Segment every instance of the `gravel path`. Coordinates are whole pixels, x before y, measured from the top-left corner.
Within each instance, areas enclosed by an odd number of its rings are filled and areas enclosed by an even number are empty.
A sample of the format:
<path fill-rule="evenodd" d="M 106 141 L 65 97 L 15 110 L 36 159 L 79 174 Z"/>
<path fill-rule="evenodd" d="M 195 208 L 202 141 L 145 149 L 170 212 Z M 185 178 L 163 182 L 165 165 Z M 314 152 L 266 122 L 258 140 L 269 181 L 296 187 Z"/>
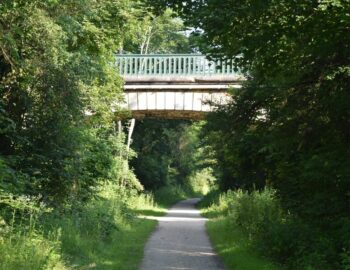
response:
<path fill-rule="evenodd" d="M 206 219 L 201 217 L 198 210 L 195 209 L 195 205 L 200 199 L 190 199 L 179 202 L 170 209 L 165 217 L 156 218 L 159 220 L 159 225 L 148 241 L 145 248 L 145 254 L 140 269 L 143 270 L 161 270 L 165 269 L 184 270 L 190 269 L 207 270 L 224 270 L 223 265 L 216 254 L 214 253 L 205 230 L 205 225 Z"/>

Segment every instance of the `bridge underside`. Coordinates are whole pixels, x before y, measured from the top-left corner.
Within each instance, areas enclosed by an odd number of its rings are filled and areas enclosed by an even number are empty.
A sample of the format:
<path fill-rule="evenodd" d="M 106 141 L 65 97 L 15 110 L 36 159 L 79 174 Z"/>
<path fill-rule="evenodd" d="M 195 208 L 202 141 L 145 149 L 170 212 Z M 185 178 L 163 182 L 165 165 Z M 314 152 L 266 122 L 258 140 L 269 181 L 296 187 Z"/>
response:
<path fill-rule="evenodd" d="M 125 108 L 131 111 L 132 116 L 137 119 L 148 117 L 172 119 L 190 119 L 197 120 L 204 119 L 206 114 L 214 109 L 217 104 L 225 104 L 230 97 L 227 93 L 225 89 L 211 89 L 213 88 L 204 89 L 201 87 L 198 89 L 188 89 L 184 90 L 183 88 L 175 89 L 176 88 L 167 89 L 161 88 L 163 89 L 145 89 L 145 88 L 129 90 L 125 91 Z"/>
<path fill-rule="evenodd" d="M 205 75 L 197 74 L 195 75 L 164 75 L 160 76 L 152 75 L 124 75 L 123 78 L 125 81 L 127 88 L 131 87 L 135 85 L 187 85 L 191 84 L 196 85 L 220 85 L 224 86 L 233 85 L 240 85 L 244 79 L 244 77 L 240 75 L 234 74 L 219 75 L 217 74 L 207 74 Z"/>
<path fill-rule="evenodd" d="M 125 101 L 124 108 L 130 111 L 132 117 L 136 119 L 149 118 L 178 119 L 200 120 L 205 118 L 207 114 L 215 109 L 216 105 L 221 104 L 226 104 L 231 97 L 227 92 L 227 88 L 240 88 L 242 83 L 242 76 L 235 74 L 194 74 L 190 75 L 161 75 L 123 75 L 125 82 L 124 88 Z"/>
<path fill-rule="evenodd" d="M 132 111 L 132 118 L 139 119 L 149 118 L 166 119 L 175 119 L 194 120 L 204 120 L 208 112 L 198 111 L 191 111 L 181 110 L 183 111 L 175 110 L 140 110 L 138 111 Z"/>

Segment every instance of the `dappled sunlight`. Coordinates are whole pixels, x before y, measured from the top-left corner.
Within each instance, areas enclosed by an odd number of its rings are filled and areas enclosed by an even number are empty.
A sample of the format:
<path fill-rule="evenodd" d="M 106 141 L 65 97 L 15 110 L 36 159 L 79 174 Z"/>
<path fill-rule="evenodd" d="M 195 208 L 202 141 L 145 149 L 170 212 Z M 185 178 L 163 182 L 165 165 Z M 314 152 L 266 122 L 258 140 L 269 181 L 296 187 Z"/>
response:
<path fill-rule="evenodd" d="M 162 269 L 175 269 L 182 270 L 191 269 L 193 268 L 179 267 L 174 267 L 168 266 L 170 267 L 165 267 Z"/>
<path fill-rule="evenodd" d="M 158 209 L 137 209 L 133 211 L 141 217 L 146 216 L 164 216 L 164 215 L 166 212 L 166 210 Z"/>
<path fill-rule="evenodd" d="M 153 250 L 159 253 L 161 253 L 169 255 L 174 255 L 174 254 L 182 256 L 198 257 L 207 256 L 215 256 L 215 253 L 211 252 L 190 251 L 177 250 L 167 249 L 163 249 L 155 248 L 151 250 Z"/>
<path fill-rule="evenodd" d="M 139 218 L 154 220 L 168 222 L 204 222 L 208 220 L 207 218 L 197 217 L 177 217 L 165 216 L 161 217 L 157 216 L 148 216 L 140 215 Z"/>
<path fill-rule="evenodd" d="M 162 217 L 155 217 L 147 216 L 143 218 L 159 220 L 159 224 L 155 232 L 150 239 L 145 250 L 145 255 L 141 269 L 143 270 L 166 269 L 189 269 L 212 270 L 220 270 L 225 269 L 221 262 L 213 250 L 206 234 L 205 225 L 207 218 L 202 217 L 199 210 L 195 209 L 195 205 L 201 200 L 197 198 L 181 201 L 172 208 L 167 211 L 167 215 Z"/>
<path fill-rule="evenodd" d="M 260 256 L 255 251 L 250 245 L 250 239 L 237 227 L 231 225 L 233 224 L 229 222 L 227 218 L 217 218 L 209 222 L 207 227 L 211 239 L 214 245 L 216 250 L 222 257 L 225 263 L 229 269 L 250 270 L 273 270 L 280 269 L 270 261 Z"/>
<path fill-rule="evenodd" d="M 186 215 L 191 214 L 198 214 L 199 216 L 200 212 L 199 210 L 194 210 L 178 209 L 171 209 L 166 211 L 168 212 L 166 213 L 173 214 L 182 214 Z"/>
<path fill-rule="evenodd" d="M 174 208 L 167 210 L 166 211 L 167 215 L 165 216 L 161 216 L 152 214 L 152 212 L 148 213 L 140 213 L 139 218 L 142 218 L 154 220 L 166 222 L 204 222 L 208 220 L 208 219 L 203 217 L 200 215 L 200 211 L 192 208 L 184 208 L 174 207 Z M 197 202 L 200 199 L 190 199 L 189 201 Z"/>

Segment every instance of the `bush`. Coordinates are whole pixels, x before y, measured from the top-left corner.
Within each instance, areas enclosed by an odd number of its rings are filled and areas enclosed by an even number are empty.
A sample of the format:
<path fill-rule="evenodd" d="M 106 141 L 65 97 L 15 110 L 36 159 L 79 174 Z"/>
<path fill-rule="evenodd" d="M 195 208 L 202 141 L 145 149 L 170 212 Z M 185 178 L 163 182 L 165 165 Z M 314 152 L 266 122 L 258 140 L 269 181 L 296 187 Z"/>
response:
<path fill-rule="evenodd" d="M 205 210 L 212 206 L 217 205 L 218 205 L 219 198 L 221 194 L 220 190 L 216 189 L 218 188 L 213 188 L 203 197 L 199 204 L 199 206 Z M 224 192 L 223 195 L 225 194 Z"/>
<path fill-rule="evenodd" d="M 137 255 L 141 258 L 144 243 L 153 226 L 154 221 L 142 221 L 136 218 L 137 209 L 155 209 L 153 196 L 148 194 L 139 194 L 135 191 L 126 190 L 114 183 L 106 182 L 95 190 L 96 197 L 88 201 L 75 201 L 70 205 L 52 210 L 39 202 L 38 198 L 26 197 L 15 197 L 11 195 L 0 195 L 0 255 L 0 269 L 13 270 L 21 269 L 36 270 L 66 270 L 83 266 L 93 264 L 102 265 L 101 261 L 113 258 L 115 268 L 119 269 L 119 263 L 124 260 L 126 255 L 121 252 L 117 254 L 115 249 L 135 250 L 135 246 L 137 241 Z M 127 263 L 137 264 L 139 257 Z M 130 240 L 129 237 L 142 237 L 142 239 Z"/>
<path fill-rule="evenodd" d="M 348 238 L 349 232 L 346 220 L 342 222 L 343 228 L 340 235 L 318 229 L 304 222 L 297 217 L 283 211 L 277 196 L 275 190 L 266 187 L 264 190 L 251 192 L 240 190 L 230 191 L 220 194 L 216 191 L 210 192 L 201 204 L 209 206 L 204 211 L 207 216 L 223 216 L 227 221 L 228 230 L 233 230 L 239 228 L 248 235 L 251 242 L 260 253 L 273 259 L 278 262 L 283 264 L 288 269 L 328 270 L 333 269 L 349 269 L 350 256 L 347 248 L 349 243 Z M 338 230 L 339 226 L 335 229 Z"/>
<path fill-rule="evenodd" d="M 193 193 L 200 196 L 205 195 L 213 188 L 216 179 L 213 175 L 213 170 L 210 168 L 207 168 L 196 171 L 188 177 L 188 181 L 187 182 L 190 189 L 192 189 Z"/>
<path fill-rule="evenodd" d="M 235 191 L 229 191 L 220 194 L 218 190 L 213 190 L 205 197 L 201 203 L 201 207 L 210 206 L 205 210 L 206 214 L 211 213 L 214 215 L 228 216 L 228 217 L 232 223 L 237 225 L 250 234 L 256 234 L 263 230 L 269 223 L 273 223 L 274 221 L 282 219 L 282 211 L 276 198 L 275 191 L 270 189 L 266 189 L 262 191 L 254 191 L 250 193 L 239 189 Z"/>
<path fill-rule="evenodd" d="M 168 207 L 180 200 L 182 200 L 188 197 L 188 191 L 183 187 L 179 185 L 168 185 L 170 186 L 165 186 L 159 189 L 154 192 L 154 197 L 157 203 L 159 203 L 161 206 Z"/>
<path fill-rule="evenodd" d="M 270 227 L 266 227 L 265 231 L 259 234 L 256 242 L 258 249 L 266 255 L 288 266 L 288 269 L 333 269 L 327 265 L 326 253 L 329 253 L 332 248 L 331 242 L 326 238 L 322 237 L 311 228 L 295 218 L 290 218 L 270 224 Z"/>
<path fill-rule="evenodd" d="M 344 270 L 350 270 L 350 251 L 348 250 L 346 251 L 344 251 L 341 255 L 342 261 L 342 265 Z"/>
<path fill-rule="evenodd" d="M 276 223 L 283 219 L 283 213 L 275 194 L 274 190 L 266 188 L 262 191 L 254 191 L 250 193 L 246 191 L 239 190 L 235 192 L 231 191 L 227 193 L 228 199 L 228 207 L 229 215 L 234 223 L 238 225 L 250 235 L 257 235 L 261 233 L 272 224 Z"/>

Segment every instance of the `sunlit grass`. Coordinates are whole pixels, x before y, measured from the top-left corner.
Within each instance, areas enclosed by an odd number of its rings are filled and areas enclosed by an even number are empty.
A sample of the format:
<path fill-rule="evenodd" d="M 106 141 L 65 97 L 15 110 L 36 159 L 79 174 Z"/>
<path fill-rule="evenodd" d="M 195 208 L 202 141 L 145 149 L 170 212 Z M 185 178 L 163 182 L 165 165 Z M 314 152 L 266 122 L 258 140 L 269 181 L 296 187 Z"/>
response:
<path fill-rule="evenodd" d="M 147 240 L 157 224 L 157 220 L 151 217 L 159 217 L 165 215 L 168 207 L 178 201 L 187 197 L 187 193 L 180 187 L 167 187 L 157 191 L 153 194 L 141 194 L 124 190 L 112 183 L 105 183 L 98 191 L 98 198 L 85 202 L 74 202 L 74 205 L 65 207 L 55 211 L 47 212 L 30 217 L 31 222 L 26 225 L 29 217 L 25 216 L 10 225 L 0 218 L 0 269 L 9 270 L 83 270 L 87 269 L 110 270 L 137 270 L 143 257 L 144 247 Z M 23 208 L 26 209 L 28 201 L 23 203 Z"/>
<path fill-rule="evenodd" d="M 144 246 L 150 234 L 154 229 L 157 223 L 155 220 L 139 219 L 129 226 L 126 226 L 119 231 L 115 233 L 110 242 L 110 243 L 99 244 L 94 241 L 88 239 L 84 239 L 84 245 L 82 243 L 80 252 L 85 254 L 85 256 L 75 256 L 75 260 L 71 261 L 72 265 L 77 265 L 79 269 L 88 269 L 111 270 L 119 269 L 124 270 L 129 270 L 138 269 L 139 264 L 142 259 L 143 255 Z"/>
<path fill-rule="evenodd" d="M 84 203 L 78 202 L 71 207 L 29 218 L 32 222 L 27 223 L 28 217 L 24 217 L 10 224 L 0 219 L 0 269 L 9 270 L 83 270 L 87 269 L 110 270 L 121 269 L 130 270 L 137 269 L 142 259 L 145 243 L 157 224 L 156 220 L 143 218 L 139 216 L 160 216 L 166 214 L 166 209 L 155 203 L 153 195 L 149 194 L 125 193 L 117 186 L 107 182 L 99 192 L 99 197 Z"/>
<path fill-rule="evenodd" d="M 238 270 L 280 270 L 281 268 L 268 259 L 263 257 L 256 252 L 247 232 L 242 230 L 237 224 L 233 218 L 232 209 L 236 209 L 237 195 L 239 198 L 245 194 L 240 192 L 232 193 L 221 193 L 217 190 L 212 190 L 209 194 L 208 193 L 198 205 L 201 210 L 202 215 L 210 219 L 206 224 L 208 233 L 216 251 L 222 258 L 227 268 L 227 269 Z M 243 221 L 244 216 L 240 216 L 239 222 Z M 263 210 L 255 210 L 258 212 Z M 252 213 L 246 213 L 247 215 Z"/>
<path fill-rule="evenodd" d="M 231 225 L 227 219 L 223 218 L 217 218 L 207 222 L 207 230 L 211 240 L 217 253 L 220 255 L 228 269 L 237 270 L 277 270 L 281 269 L 274 265 L 268 260 L 263 258 L 254 252 L 251 246 L 248 237 L 242 233 L 239 229 Z"/>

